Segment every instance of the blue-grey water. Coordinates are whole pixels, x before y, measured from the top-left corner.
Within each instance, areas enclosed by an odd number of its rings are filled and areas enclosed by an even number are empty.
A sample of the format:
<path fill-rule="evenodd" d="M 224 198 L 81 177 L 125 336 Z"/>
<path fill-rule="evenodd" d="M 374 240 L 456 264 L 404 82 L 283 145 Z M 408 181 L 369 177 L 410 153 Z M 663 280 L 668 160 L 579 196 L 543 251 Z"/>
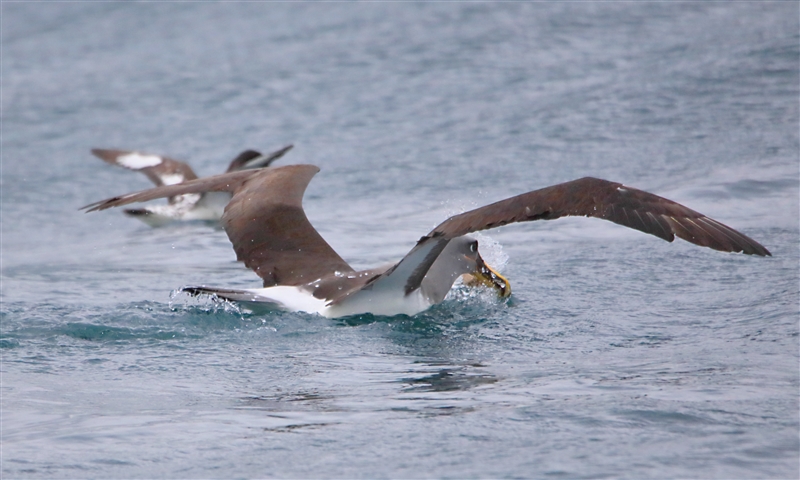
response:
<path fill-rule="evenodd" d="M 7 478 L 798 478 L 800 456 L 798 298 L 800 260 L 799 191 L 800 5 L 796 2 L 357 3 L 233 2 L 2 2 L 2 278 L 0 476 Z M 671 244 L 603 221 L 578 218 L 509 226 L 480 235 L 483 253 L 510 278 L 514 294 L 508 303 L 457 288 L 443 304 L 415 317 L 326 319 L 301 313 L 252 312 L 170 293 L 187 283 L 257 288 L 260 280 L 238 262 L 223 231 L 201 223 L 152 229 L 113 210 L 84 215 L 78 206 L 150 185 L 143 176 L 103 164 L 88 153 L 91 147 L 137 149 L 188 160 L 201 176 L 217 173 L 244 147 L 266 151 L 290 143 L 296 146 L 280 163 L 312 163 L 321 167 L 304 200 L 309 218 L 330 244 L 357 268 L 398 260 L 424 233 L 449 215 L 529 190 L 588 175 L 619 181 L 679 201 L 750 235 L 772 251 L 771 259 L 725 254 L 677 241 Z"/>

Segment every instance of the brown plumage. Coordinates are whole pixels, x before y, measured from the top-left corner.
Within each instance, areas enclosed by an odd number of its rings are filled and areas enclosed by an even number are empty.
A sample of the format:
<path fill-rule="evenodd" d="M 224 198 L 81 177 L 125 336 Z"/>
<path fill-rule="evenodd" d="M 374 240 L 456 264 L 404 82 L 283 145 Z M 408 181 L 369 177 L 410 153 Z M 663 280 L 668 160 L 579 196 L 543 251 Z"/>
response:
<path fill-rule="evenodd" d="M 662 197 L 618 183 L 590 177 L 580 179 L 548 187 L 513 197 L 449 218 L 430 232 L 428 236 L 443 235 L 450 238 L 511 223 L 538 220 L 551 220 L 566 216 L 582 216 L 600 218 L 656 236 L 670 242 L 677 236 L 689 242 L 717 250 L 765 256 L 770 254 L 766 248 L 743 234 L 687 207 Z"/>
<path fill-rule="evenodd" d="M 311 225 L 302 209 L 302 198 L 308 183 L 320 169 L 311 165 L 294 165 L 264 170 L 238 171 L 116 197 L 94 203 L 82 208 L 93 211 L 169 196 L 211 191 L 229 191 L 233 196 L 221 220 L 239 259 L 262 278 L 264 287 L 281 286 L 308 286 L 315 297 L 329 301 L 329 305 L 341 304 L 349 296 L 377 285 L 396 271 L 402 271 L 404 295 L 408 295 L 423 286 L 426 277 L 438 278 L 450 268 L 445 261 L 432 269 L 452 240 L 470 233 L 512 223 L 539 220 L 550 220 L 566 216 L 585 216 L 605 219 L 658 237 L 671 242 L 677 236 L 694 244 L 722 251 L 764 256 L 771 255 L 767 249 L 747 236 L 704 215 L 668 199 L 614 182 L 588 177 L 532 191 L 450 217 L 420 239 L 404 259 L 391 268 L 356 272 L 330 246 Z M 232 299 L 249 298 L 247 293 L 219 290 L 217 294 Z M 443 299 L 442 288 L 429 285 L 428 290 L 437 290 L 433 304 Z M 187 290 L 197 293 L 209 293 L 201 287 Z"/>
<path fill-rule="evenodd" d="M 178 183 L 199 178 L 187 163 L 164 156 L 124 150 L 91 148 L 91 153 L 109 164 L 119 166 L 129 170 L 142 172 L 157 186 Z M 229 163 L 226 173 L 249 168 L 261 168 L 266 167 L 292 149 L 294 145 L 288 145 L 267 155 L 263 155 L 257 151 L 248 149 L 243 151 Z M 156 165 L 141 167 L 134 167 L 126 164 L 119 159 L 131 155 L 156 158 L 161 161 Z M 165 182 L 165 179 L 171 177 L 171 181 Z M 182 179 L 178 182 L 173 180 L 178 178 Z"/>
<path fill-rule="evenodd" d="M 230 198 L 224 195 L 220 198 L 207 197 L 205 191 L 191 194 L 177 194 L 168 196 L 169 206 L 147 206 L 143 208 L 125 210 L 125 213 L 153 226 L 159 226 L 177 220 L 219 220 Z M 110 149 L 91 149 L 93 154 L 107 163 L 134 171 L 142 172 L 157 186 L 174 185 L 199 178 L 187 163 L 163 156 L 130 151 Z M 280 158 L 294 146 L 289 145 L 266 155 L 254 150 L 245 150 L 232 160 L 226 172 L 267 167 L 274 161 Z"/>
<path fill-rule="evenodd" d="M 283 285 L 299 285 L 318 278 L 335 271 L 348 272 L 354 271 L 328 244 L 311 225 L 302 208 L 302 197 L 311 178 L 319 171 L 318 167 L 310 165 L 292 165 L 265 170 L 243 170 L 204 178 L 176 185 L 158 187 L 140 192 L 115 197 L 83 207 L 88 212 L 176 195 L 213 191 L 230 192 L 233 196 L 220 220 L 232 243 L 238 259 L 264 279 L 264 286 Z"/>

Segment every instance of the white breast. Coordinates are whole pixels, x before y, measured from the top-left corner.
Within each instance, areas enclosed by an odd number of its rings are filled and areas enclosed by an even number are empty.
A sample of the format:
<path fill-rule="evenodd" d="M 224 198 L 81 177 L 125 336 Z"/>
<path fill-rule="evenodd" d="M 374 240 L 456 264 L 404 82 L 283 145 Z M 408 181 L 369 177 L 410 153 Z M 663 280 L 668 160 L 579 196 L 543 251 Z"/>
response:
<path fill-rule="evenodd" d="M 390 316 L 402 314 L 411 316 L 423 311 L 432 305 L 418 289 L 405 296 L 403 289 L 389 289 L 373 288 L 358 291 L 344 299 L 340 303 L 328 307 L 319 313 L 330 318 L 334 318 L 351 315 L 367 313 Z"/>
<path fill-rule="evenodd" d="M 286 286 L 276 286 L 257 289 L 245 289 L 246 292 L 253 294 L 252 303 L 269 303 L 282 310 L 316 313 L 329 318 L 333 318 L 366 313 L 390 316 L 401 314 L 413 315 L 429 308 L 432 304 L 417 290 L 406 296 L 399 290 L 363 290 L 355 293 L 337 305 L 329 305 L 328 301 L 314 297 L 309 290 L 302 287 Z"/>
<path fill-rule="evenodd" d="M 270 303 L 281 309 L 289 311 L 297 311 L 309 313 L 319 313 L 324 315 L 326 301 L 313 296 L 310 291 L 301 287 L 289 286 L 276 286 L 257 289 L 246 289 L 245 291 L 254 295 L 251 302 L 256 303 Z"/>
<path fill-rule="evenodd" d="M 182 218 L 185 220 L 218 220 L 222 217 L 225 208 L 230 201 L 232 195 L 227 192 L 205 192 L 202 196 L 191 209 L 186 211 Z"/>

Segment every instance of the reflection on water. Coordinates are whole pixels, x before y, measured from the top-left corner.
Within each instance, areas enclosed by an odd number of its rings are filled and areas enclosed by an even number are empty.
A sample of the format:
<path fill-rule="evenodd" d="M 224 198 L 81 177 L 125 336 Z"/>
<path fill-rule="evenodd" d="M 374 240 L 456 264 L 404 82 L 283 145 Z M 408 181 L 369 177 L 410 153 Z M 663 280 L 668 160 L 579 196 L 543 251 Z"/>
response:
<path fill-rule="evenodd" d="M 273 395 L 262 395 L 250 396 L 242 398 L 237 405 L 232 408 L 237 409 L 244 409 L 261 410 L 275 412 L 290 410 L 320 411 L 333 409 L 332 405 L 335 400 L 334 395 L 311 392 L 298 392 L 296 393 L 280 393 Z"/>
<path fill-rule="evenodd" d="M 404 378 L 397 381 L 410 386 L 403 389 L 403 392 L 412 392 L 416 391 L 427 392 L 437 392 L 460 391 L 468 390 L 475 387 L 493 384 L 499 380 L 494 376 L 489 374 L 477 374 L 465 372 L 459 369 L 441 369 L 437 373 L 416 378 Z"/>

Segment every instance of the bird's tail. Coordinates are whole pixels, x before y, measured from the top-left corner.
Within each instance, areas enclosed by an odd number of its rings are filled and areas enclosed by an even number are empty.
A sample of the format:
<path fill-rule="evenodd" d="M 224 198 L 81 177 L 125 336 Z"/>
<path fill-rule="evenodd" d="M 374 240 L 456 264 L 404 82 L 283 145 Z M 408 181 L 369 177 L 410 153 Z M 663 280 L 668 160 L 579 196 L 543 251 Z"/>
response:
<path fill-rule="evenodd" d="M 185 292 L 192 296 L 202 296 L 206 295 L 230 301 L 237 302 L 270 303 L 275 303 L 274 301 L 258 295 L 250 291 L 244 290 L 239 290 L 227 289 L 203 286 L 184 286 L 179 289 L 180 292 Z"/>

